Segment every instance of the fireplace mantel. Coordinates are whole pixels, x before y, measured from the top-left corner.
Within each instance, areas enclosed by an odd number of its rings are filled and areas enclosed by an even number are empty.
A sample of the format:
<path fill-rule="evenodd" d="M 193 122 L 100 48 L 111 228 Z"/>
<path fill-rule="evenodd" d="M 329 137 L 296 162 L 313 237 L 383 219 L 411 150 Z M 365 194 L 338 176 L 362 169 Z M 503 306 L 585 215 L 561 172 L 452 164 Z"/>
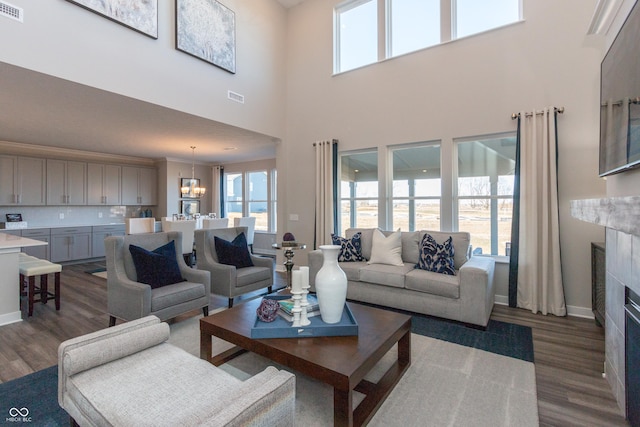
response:
<path fill-rule="evenodd" d="M 576 218 L 584 221 L 600 225 L 630 234 L 640 236 L 640 196 L 623 197 L 594 199 L 575 200 L 571 201 L 571 215 Z"/>

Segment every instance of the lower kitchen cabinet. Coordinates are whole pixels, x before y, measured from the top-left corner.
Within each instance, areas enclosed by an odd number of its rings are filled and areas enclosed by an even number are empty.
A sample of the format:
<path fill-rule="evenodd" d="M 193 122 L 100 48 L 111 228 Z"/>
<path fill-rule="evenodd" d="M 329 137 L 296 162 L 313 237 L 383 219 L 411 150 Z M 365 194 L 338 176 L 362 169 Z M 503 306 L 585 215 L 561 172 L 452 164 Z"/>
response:
<path fill-rule="evenodd" d="M 104 238 L 111 236 L 125 236 L 125 224 L 119 224 L 117 225 L 111 225 L 95 226 L 91 228 L 93 229 L 92 236 L 92 257 L 96 258 L 99 257 L 105 257 L 105 253 Z"/>
<path fill-rule="evenodd" d="M 50 229 L 48 228 L 36 229 L 22 229 L 22 237 L 24 237 L 36 240 L 43 241 L 50 243 Z M 23 248 L 23 252 L 29 255 L 36 257 L 40 259 L 50 260 L 50 245 L 45 245 L 43 246 L 39 246 L 27 247 Z"/>
<path fill-rule="evenodd" d="M 92 258 L 92 226 L 85 226 L 83 227 L 64 227 L 51 229 L 50 253 L 52 262 L 61 262 Z"/>

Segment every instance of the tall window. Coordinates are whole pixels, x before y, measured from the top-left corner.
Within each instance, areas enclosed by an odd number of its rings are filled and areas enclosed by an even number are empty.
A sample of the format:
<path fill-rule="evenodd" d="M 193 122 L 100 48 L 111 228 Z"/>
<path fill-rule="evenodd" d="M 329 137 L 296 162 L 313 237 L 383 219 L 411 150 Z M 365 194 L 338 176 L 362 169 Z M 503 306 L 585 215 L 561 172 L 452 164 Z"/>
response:
<path fill-rule="evenodd" d="M 512 217 L 516 144 L 516 136 L 511 134 L 468 140 L 456 140 L 458 166 L 457 189 L 457 220 L 459 230 L 470 232 L 472 245 L 476 253 L 496 255 L 509 255 Z"/>
<path fill-rule="evenodd" d="M 378 61 L 377 46 L 377 0 L 355 0 L 338 7 L 335 11 L 335 24 L 336 29 L 335 44 L 335 54 L 336 72 L 349 70 Z"/>
<path fill-rule="evenodd" d="M 393 175 L 392 198 L 392 208 L 391 206 L 393 230 L 411 231 L 418 230 L 440 230 L 441 180 L 440 145 L 429 145 L 415 146 L 392 149 L 392 171 Z"/>
<path fill-rule="evenodd" d="M 453 23 L 452 34 L 452 39 L 464 37 L 470 35 L 518 21 L 520 18 L 520 4 L 519 0 L 452 0 L 452 19 Z"/>
<path fill-rule="evenodd" d="M 387 0 L 387 31 L 389 40 L 388 45 L 390 49 L 387 53 L 388 57 L 400 55 L 440 43 L 440 0 Z"/>
<path fill-rule="evenodd" d="M 240 173 L 229 173 L 224 175 L 225 189 L 225 208 L 226 216 L 230 219 L 230 223 L 233 224 L 233 220 L 234 218 L 243 216 L 243 175 Z"/>
<path fill-rule="evenodd" d="M 336 7 L 334 14 L 334 73 L 340 73 L 385 59 L 516 22 L 521 19 L 521 0 L 347 0 Z M 386 16 L 378 18 L 378 11 Z M 383 58 L 378 58 L 378 52 L 385 52 L 380 54 Z"/>
<path fill-rule="evenodd" d="M 346 229 L 352 227 L 378 227 L 378 164 L 377 151 L 370 151 L 361 153 L 343 154 L 340 158 L 340 202 L 339 229 L 343 236 Z"/>
<path fill-rule="evenodd" d="M 225 173 L 225 202 L 226 214 L 232 225 L 234 218 L 246 216 L 256 216 L 256 223 L 255 230 L 276 232 L 276 210 L 277 206 L 276 199 L 276 169 L 264 170 Z"/>

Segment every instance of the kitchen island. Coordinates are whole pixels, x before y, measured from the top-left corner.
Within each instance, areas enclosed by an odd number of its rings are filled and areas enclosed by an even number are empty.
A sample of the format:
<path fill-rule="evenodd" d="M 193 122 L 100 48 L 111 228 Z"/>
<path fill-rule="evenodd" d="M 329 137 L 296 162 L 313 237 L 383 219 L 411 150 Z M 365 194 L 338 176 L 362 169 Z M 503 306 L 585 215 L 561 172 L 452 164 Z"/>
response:
<path fill-rule="evenodd" d="M 23 247 L 27 247 L 47 245 L 47 242 L 27 238 L 10 234 L 0 232 L 0 326 L 7 324 L 16 322 L 21 320 L 19 281 L 19 253 Z"/>

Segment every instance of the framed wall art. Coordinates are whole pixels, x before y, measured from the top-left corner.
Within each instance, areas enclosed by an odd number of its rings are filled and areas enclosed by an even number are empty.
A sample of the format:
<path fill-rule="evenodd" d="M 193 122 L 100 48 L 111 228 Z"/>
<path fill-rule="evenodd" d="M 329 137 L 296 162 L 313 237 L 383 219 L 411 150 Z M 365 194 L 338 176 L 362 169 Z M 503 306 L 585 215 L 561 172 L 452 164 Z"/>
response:
<path fill-rule="evenodd" d="M 216 0 L 176 0 L 176 49 L 217 66 L 234 74 L 236 69 L 235 16 L 234 12 Z"/>
<path fill-rule="evenodd" d="M 143 34 L 155 39 L 158 39 L 158 0 L 66 0 L 69 2 L 75 4 Z"/>
<path fill-rule="evenodd" d="M 187 218 L 197 213 L 199 213 L 200 209 L 200 201 L 198 200 L 183 200 L 179 203 L 181 208 L 180 210 L 183 215 L 187 216 Z"/>

